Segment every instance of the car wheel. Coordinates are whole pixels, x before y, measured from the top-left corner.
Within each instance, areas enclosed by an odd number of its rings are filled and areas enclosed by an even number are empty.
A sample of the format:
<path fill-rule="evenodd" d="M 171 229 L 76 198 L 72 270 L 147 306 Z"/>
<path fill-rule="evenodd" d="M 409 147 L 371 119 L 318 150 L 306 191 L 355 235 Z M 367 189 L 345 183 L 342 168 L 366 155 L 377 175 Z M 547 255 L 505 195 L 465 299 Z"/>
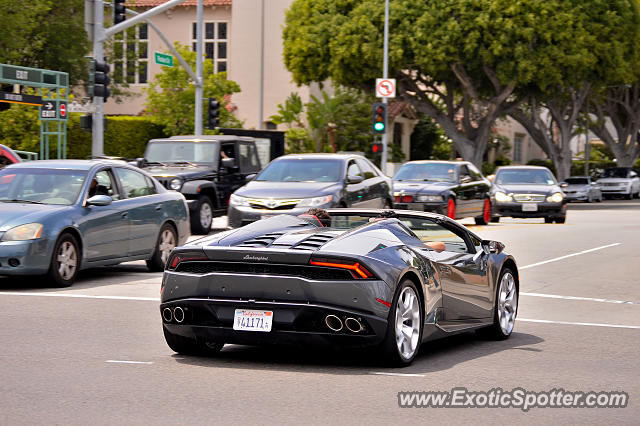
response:
<path fill-rule="evenodd" d="M 389 314 L 386 336 L 381 349 L 386 363 L 391 366 L 406 366 L 410 364 L 418 353 L 422 337 L 422 330 L 423 314 L 417 288 L 411 280 L 405 279 L 399 285 L 393 300 Z"/>
<path fill-rule="evenodd" d="M 552 217 L 545 217 L 544 219 L 545 223 L 552 223 L 554 222 L 554 218 Z"/>
<path fill-rule="evenodd" d="M 223 347 L 225 343 L 209 342 L 203 342 L 170 333 L 163 326 L 164 335 L 166 343 L 174 352 L 186 355 L 198 355 L 205 356 L 217 354 Z"/>
<path fill-rule="evenodd" d="M 630 193 L 625 195 L 625 198 L 630 200 L 634 198 L 634 195 L 631 191 Z"/>
<path fill-rule="evenodd" d="M 485 198 L 483 205 L 482 216 L 478 217 L 475 218 L 475 223 L 478 225 L 486 225 L 492 220 L 491 213 L 491 204 L 489 199 Z"/>
<path fill-rule="evenodd" d="M 164 224 L 160 231 L 152 257 L 146 261 L 148 269 L 153 272 L 163 271 L 172 250 L 176 247 L 178 239 L 175 229 L 169 224 Z"/>
<path fill-rule="evenodd" d="M 76 278 L 80 264 L 80 255 L 78 242 L 73 235 L 66 233 L 59 238 L 54 249 L 48 274 L 49 278 L 56 287 L 67 287 L 72 285 Z"/>
<path fill-rule="evenodd" d="M 566 215 L 564 216 L 557 217 L 554 219 L 556 223 L 563 224 L 566 222 Z"/>
<path fill-rule="evenodd" d="M 191 230 L 193 234 L 200 234 L 207 235 L 210 231 L 213 218 L 213 206 L 208 196 L 201 196 L 198 200 L 192 216 L 191 217 Z"/>
<path fill-rule="evenodd" d="M 498 282 L 493 312 L 493 325 L 478 331 L 488 337 L 498 340 L 505 340 L 511 335 L 517 314 L 518 300 L 518 292 L 517 287 L 513 273 L 509 268 L 505 268 L 501 273 Z"/>
<path fill-rule="evenodd" d="M 449 198 L 447 202 L 447 205 L 446 216 L 450 218 L 455 220 L 456 216 L 456 206 L 455 201 L 453 198 Z"/>

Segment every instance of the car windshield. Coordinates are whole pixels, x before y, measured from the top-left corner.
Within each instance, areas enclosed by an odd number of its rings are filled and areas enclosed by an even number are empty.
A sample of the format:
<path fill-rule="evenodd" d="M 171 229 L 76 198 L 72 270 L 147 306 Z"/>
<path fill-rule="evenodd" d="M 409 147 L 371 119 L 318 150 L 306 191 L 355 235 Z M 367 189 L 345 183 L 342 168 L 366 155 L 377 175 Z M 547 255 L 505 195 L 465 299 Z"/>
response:
<path fill-rule="evenodd" d="M 294 158 L 293 158 L 279 159 L 271 163 L 256 177 L 255 181 L 284 182 L 339 182 L 342 176 L 342 161 L 335 159 Z"/>
<path fill-rule="evenodd" d="M 453 164 L 437 163 L 407 163 L 399 169 L 392 179 L 395 181 L 431 181 L 452 182 L 456 182 L 457 178 L 456 173 L 456 168 Z"/>
<path fill-rule="evenodd" d="M 555 179 L 549 170 L 545 169 L 528 169 L 525 168 L 521 169 L 509 169 L 499 170 L 497 174 L 496 173 L 495 183 L 503 185 L 518 184 L 552 185 L 556 183 Z"/>
<path fill-rule="evenodd" d="M 600 177 L 601 178 L 627 178 L 629 169 L 625 168 L 608 168 L 603 171 Z"/>
<path fill-rule="evenodd" d="M 152 163 L 156 162 L 165 164 L 174 163 L 217 163 L 217 159 L 216 155 L 218 151 L 217 143 L 213 142 L 170 141 L 164 141 L 160 142 L 151 142 L 147 147 L 145 154 L 145 160 Z"/>
<path fill-rule="evenodd" d="M 570 185 L 586 185 L 589 183 L 587 178 L 567 178 L 565 182 Z"/>
<path fill-rule="evenodd" d="M 0 203 L 21 202 L 39 204 L 70 205 L 76 201 L 88 173 L 82 170 L 26 168 L 5 168 L 0 171 Z"/>

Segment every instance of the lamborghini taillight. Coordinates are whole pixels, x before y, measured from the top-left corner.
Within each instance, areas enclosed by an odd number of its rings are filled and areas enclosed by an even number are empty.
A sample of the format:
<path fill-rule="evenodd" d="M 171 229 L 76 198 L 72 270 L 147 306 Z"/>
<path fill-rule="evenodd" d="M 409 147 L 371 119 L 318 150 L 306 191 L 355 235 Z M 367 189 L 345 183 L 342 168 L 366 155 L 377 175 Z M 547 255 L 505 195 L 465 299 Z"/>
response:
<path fill-rule="evenodd" d="M 322 258 L 318 257 L 316 258 L 312 258 L 309 263 L 314 266 L 318 266 L 344 269 L 349 270 L 353 277 L 357 279 L 369 279 L 375 276 L 362 264 L 356 261 L 331 258 Z"/>

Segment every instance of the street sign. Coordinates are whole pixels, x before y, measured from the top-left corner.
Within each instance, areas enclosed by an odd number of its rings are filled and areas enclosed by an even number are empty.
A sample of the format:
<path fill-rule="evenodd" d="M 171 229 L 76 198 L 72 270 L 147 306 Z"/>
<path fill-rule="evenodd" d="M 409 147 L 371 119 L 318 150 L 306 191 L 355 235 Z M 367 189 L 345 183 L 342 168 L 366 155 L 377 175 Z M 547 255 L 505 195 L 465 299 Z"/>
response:
<path fill-rule="evenodd" d="M 61 101 L 59 102 L 58 113 L 58 118 L 61 119 L 67 119 L 67 103 L 63 101 Z"/>
<path fill-rule="evenodd" d="M 42 100 L 41 96 L 30 95 L 13 93 L 4 92 L 0 92 L 0 102 L 16 103 L 21 104 L 38 106 L 42 105 Z"/>
<path fill-rule="evenodd" d="M 7 65 L 3 65 L 2 70 L 2 79 L 21 81 L 27 83 L 41 83 L 42 77 L 42 72 L 39 70 L 31 69 L 27 69 L 24 67 L 19 67 Z"/>
<path fill-rule="evenodd" d="M 158 52 L 154 52 L 154 55 L 155 63 L 160 65 L 169 67 L 173 67 L 173 56 L 166 54 Z"/>
<path fill-rule="evenodd" d="M 382 79 L 384 78 L 376 78 L 376 97 L 383 98 L 395 98 L 396 94 L 396 79 L 392 78 Z"/>
<path fill-rule="evenodd" d="M 42 106 L 40 110 L 40 118 L 43 119 L 57 119 L 57 113 L 55 105 L 55 102 L 51 101 L 45 101 Z"/>

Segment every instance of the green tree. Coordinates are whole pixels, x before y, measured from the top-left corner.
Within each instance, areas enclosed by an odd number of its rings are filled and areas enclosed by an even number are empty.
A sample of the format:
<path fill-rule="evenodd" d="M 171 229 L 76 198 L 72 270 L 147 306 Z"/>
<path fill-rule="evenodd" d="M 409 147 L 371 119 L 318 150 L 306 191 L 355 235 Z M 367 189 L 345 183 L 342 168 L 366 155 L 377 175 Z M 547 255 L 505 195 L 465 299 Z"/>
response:
<path fill-rule="evenodd" d="M 448 160 L 451 158 L 451 142 L 433 119 L 426 114 L 422 114 L 411 136 L 411 147 L 410 160 L 423 160 L 427 159 Z"/>
<path fill-rule="evenodd" d="M 85 80 L 88 72 L 85 56 L 89 51 L 89 43 L 84 27 L 84 0 L 3 0 L 0 16 L 0 27 L 2 31 L 0 38 L 0 63 L 6 63 L 15 65 L 48 69 L 69 73 L 70 84 L 73 85 Z"/>
<path fill-rule="evenodd" d="M 153 80 L 145 90 L 147 97 L 147 101 L 145 105 L 145 114 L 150 116 L 155 123 L 163 125 L 168 135 L 193 134 L 195 123 L 195 108 L 194 104 L 195 94 L 195 87 L 184 67 L 164 67 L 162 72 L 155 75 Z M 228 102 L 224 96 L 240 92 L 238 84 L 226 78 L 226 73 L 214 73 L 212 61 L 205 61 L 203 68 L 204 81 L 203 98 L 215 97 L 220 103 L 220 127 L 240 127 L 241 123 L 226 107 Z M 195 69 L 196 54 L 189 49 L 176 43 L 176 48 L 191 67 Z M 207 109 L 203 104 L 203 116 L 207 114 Z M 205 129 L 203 133 L 210 134 L 215 132 Z M 203 118 L 203 122 L 206 128 L 206 122 Z"/>

